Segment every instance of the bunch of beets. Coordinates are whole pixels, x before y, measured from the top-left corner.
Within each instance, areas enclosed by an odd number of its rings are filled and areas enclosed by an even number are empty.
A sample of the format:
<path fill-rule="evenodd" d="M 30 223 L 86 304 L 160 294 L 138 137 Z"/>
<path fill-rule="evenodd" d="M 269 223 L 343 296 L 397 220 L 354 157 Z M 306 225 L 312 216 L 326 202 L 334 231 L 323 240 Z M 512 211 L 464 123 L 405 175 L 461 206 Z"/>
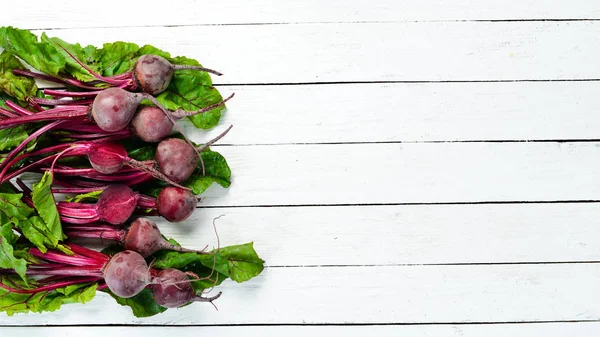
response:
<path fill-rule="evenodd" d="M 180 119 L 223 109 L 230 97 L 194 110 L 166 109 L 155 97 L 167 91 L 175 73 L 182 72 L 222 75 L 216 71 L 199 66 L 173 64 L 160 55 L 146 54 L 136 57 L 133 69 L 107 77 L 78 58 L 69 46 L 53 43 L 53 50 L 63 56 L 66 64 L 86 72 L 94 80 L 82 81 L 73 76 L 50 74 L 38 69 L 14 48 L 16 34 L 32 33 L 11 28 L 0 29 L 0 44 L 5 50 L 0 58 L 0 83 L 22 80 L 59 84 L 58 88 L 39 89 L 24 100 L 6 85 L 0 85 L 3 98 L 0 107 L 0 142 L 10 143 L 12 135 L 22 132 L 19 144 L 0 148 L 0 189 L 0 310 L 8 313 L 54 311 L 63 303 L 88 302 L 98 290 L 107 292 L 121 304 L 131 306 L 136 316 L 149 316 L 196 301 L 212 303 L 222 292 L 212 295 L 206 293 L 227 278 L 242 283 L 263 271 L 263 261 L 258 257 L 251 244 L 217 248 L 213 251 L 185 249 L 173 240 L 164 237 L 150 217 L 159 216 L 172 223 L 187 220 L 197 207 L 201 190 L 189 180 L 202 181 L 216 170 L 211 166 L 217 161 L 229 172 L 224 158 L 208 148 L 232 130 L 230 125 L 215 138 L 201 145 L 191 142 L 178 123 Z M 42 42 L 25 42 L 39 47 Z M 33 185 L 25 182 L 35 178 Z"/>

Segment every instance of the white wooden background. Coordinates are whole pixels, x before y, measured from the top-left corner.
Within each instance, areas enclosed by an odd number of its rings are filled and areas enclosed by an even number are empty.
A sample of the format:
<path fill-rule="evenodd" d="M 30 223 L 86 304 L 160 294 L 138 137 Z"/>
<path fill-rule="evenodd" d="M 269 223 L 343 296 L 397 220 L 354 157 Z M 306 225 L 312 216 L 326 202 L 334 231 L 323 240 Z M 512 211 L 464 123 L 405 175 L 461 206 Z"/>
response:
<path fill-rule="evenodd" d="M 171 52 L 192 57 L 227 74 L 215 80 L 223 94 L 237 93 L 220 125 L 234 124 L 234 128 L 217 149 L 227 158 L 234 174 L 231 189 L 211 188 L 193 218 L 180 226 L 161 222 L 162 232 L 193 248 L 215 243 L 210 220 L 224 213 L 218 224 L 223 245 L 252 241 L 268 266 L 262 275 L 245 284 L 224 283 L 218 311 L 201 303 L 141 320 L 103 294 L 87 305 L 70 305 L 53 314 L 0 316 L 0 335 L 97 336 L 199 335 L 290 336 L 599 336 L 600 328 L 600 182 L 600 2 L 588 0 L 290 0 L 169 1 L 163 7 L 149 1 L 24 1 L 4 2 L 1 24 L 44 31 L 69 41 L 97 44 L 118 40 L 152 44 Z M 206 139 L 223 128 L 207 133 L 194 132 L 195 139 Z"/>

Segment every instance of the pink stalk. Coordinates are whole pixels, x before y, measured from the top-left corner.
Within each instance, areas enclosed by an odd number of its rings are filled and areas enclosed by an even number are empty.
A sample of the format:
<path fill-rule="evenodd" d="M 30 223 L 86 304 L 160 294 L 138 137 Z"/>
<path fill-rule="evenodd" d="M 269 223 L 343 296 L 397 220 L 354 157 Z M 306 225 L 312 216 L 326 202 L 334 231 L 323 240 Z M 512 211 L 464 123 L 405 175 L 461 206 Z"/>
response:
<path fill-rule="evenodd" d="M 6 105 L 17 113 L 21 116 L 26 116 L 34 114 L 33 112 L 23 108 L 17 104 L 11 101 L 12 100 L 8 100 L 4 102 Z"/>
<path fill-rule="evenodd" d="M 77 255 L 71 256 L 65 254 L 49 251 L 45 253 L 36 248 L 30 248 L 29 253 L 35 256 L 51 262 L 63 263 L 68 264 L 74 266 L 93 266 L 97 265 L 100 266 L 105 262 L 94 259 L 87 257 Z"/>
<path fill-rule="evenodd" d="M 98 281 L 102 279 L 101 277 L 91 276 L 83 277 L 67 281 L 57 282 L 44 286 L 39 287 L 32 289 L 18 289 L 10 287 L 0 283 L 0 287 L 11 292 L 21 294 L 32 294 L 41 292 L 50 291 L 60 288 L 66 287 L 72 285 Z M 30 273 L 30 275 L 48 275 L 44 274 Z"/>
<path fill-rule="evenodd" d="M 50 75 L 32 72 L 30 71 L 18 69 L 14 69 L 12 74 L 24 76 L 32 78 L 36 78 L 60 84 L 64 84 L 74 86 L 82 89 L 91 90 L 97 90 L 98 88 L 91 86 L 87 85 L 83 82 L 77 80 L 71 79 L 67 79 L 56 77 Z"/>
<path fill-rule="evenodd" d="M 11 151 L 2 163 L 0 163 L 0 169 L 2 169 L 6 163 L 7 163 L 19 153 L 29 142 L 38 137 L 44 133 L 57 127 L 66 121 L 55 121 L 57 122 L 50 123 L 40 128 L 30 135 L 14 149 Z"/>

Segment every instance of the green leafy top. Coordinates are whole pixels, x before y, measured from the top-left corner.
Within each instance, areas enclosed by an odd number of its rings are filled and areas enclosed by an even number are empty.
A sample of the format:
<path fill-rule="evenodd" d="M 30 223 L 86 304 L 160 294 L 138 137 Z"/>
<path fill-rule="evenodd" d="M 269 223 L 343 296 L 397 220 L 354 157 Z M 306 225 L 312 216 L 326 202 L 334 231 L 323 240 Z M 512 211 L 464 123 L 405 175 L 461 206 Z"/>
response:
<path fill-rule="evenodd" d="M 53 176 L 50 171 L 46 171 L 39 182 L 33 185 L 32 198 L 35 208 L 48 228 L 48 233 L 52 235 L 58 241 L 62 241 L 65 237 L 63 233 L 59 215 L 54 197 L 51 191 L 51 188 L 53 180 Z"/>
<path fill-rule="evenodd" d="M 43 41 L 39 41 L 37 36 L 27 30 L 18 29 L 11 27 L 0 27 L 0 46 L 9 52 L 18 56 L 34 68 L 47 74 L 57 76 L 64 71 L 66 63 L 65 58 L 57 51 L 55 46 Z M 45 34 L 41 35 L 46 39 Z"/>
<path fill-rule="evenodd" d="M 101 190 L 97 190 L 99 191 L 94 191 L 83 194 L 76 195 L 71 197 L 66 197 L 65 200 L 69 202 L 84 202 L 82 201 L 90 202 L 97 201 L 102 193 L 103 191 Z"/>
<path fill-rule="evenodd" d="M 36 96 L 38 88 L 37 87 L 34 80 L 29 78 L 13 74 L 13 69 L 19 69 L 23 70 L 26 69 L 20 61 L 11 53 L 5 50 L 0 55 L 0 90 L 11 96 L 21 102 L 25 102 L 30 98 Z"/>
<path fill-rule="evenodd" d="M 34 34 L 29 31 L 12 27 L 0 27 L 0 47 L 17 56 L 37 70 L 49 75 L 59 77 L 73 77 L 81 81 L 88 82 L 97 79 L 75 61 L 64 49 L 68 51 L 94 71 L 105 77 L 112 76 L 131 71 L 138 57 L 147 54 L 155 54 L 163 57 L 173 64 L 202 66 L 198 61 L 182 56 L 173 57 L 168 53 L 150 45 L 139 46 L 133 43 L 119 41 L 105 44 L 100 49 L 90 45 L 83 47 L 79 44 L 72 44 L 55 37 L 48 37 L 44 32 L 40 39 Z M 157 100 L 167 108 L 173 110 L 181 108 L 191 112 L 219 102 L 223 99 L 218 90 L 212 86 L 212 80 L 209 73 L 193 70 L 176 71 L 166 91 L 157 96 Z M 210 129 L 218 124 L 224 107 L 222 106 L 205 113 L 188 117 L 197 128 Z M 98 84 L 99 88 L 107 85 Z"/>
<path fill-rule="evenodd" d="M 0 288 L 0 310 L 11 316 L 17 313 L 26 313 L 33 312 L 37 313 L 57 311 L 63 304 L 74 303 L 86 303 L 92 300 L 95 296 L 97 288 L 97 283 L 83 283 L 60 288 L 50 291 L 45 291 L 33 294 L 21 294 L 7 291 L 6 289 Z M 2 276 L 0 280 L 1 283 L 14 288 L 31 289 L 37 285 L 36 281 L 28 278 L 27 282 L 20 280 L 13 276 Z"/>
<path fill-rule="evenodd" d="M 214 250 L 209 254 L 185 253 L 170 251 L 160 251 L 155 254 L 155 267 L 161 269 L 172 268 L 185 269 L 191 266 L 202 274 L 206 272 L 204 269 L 208 268 L 214 270 L 226 278 L 230 278 L 239 283 L 247 281 L 261 273 L 264 269 L 264 261 L 257 255 L 252 242 L 244 244 L 225 247 Z M 175 244 L 177 242 L 171 241 Z"/>

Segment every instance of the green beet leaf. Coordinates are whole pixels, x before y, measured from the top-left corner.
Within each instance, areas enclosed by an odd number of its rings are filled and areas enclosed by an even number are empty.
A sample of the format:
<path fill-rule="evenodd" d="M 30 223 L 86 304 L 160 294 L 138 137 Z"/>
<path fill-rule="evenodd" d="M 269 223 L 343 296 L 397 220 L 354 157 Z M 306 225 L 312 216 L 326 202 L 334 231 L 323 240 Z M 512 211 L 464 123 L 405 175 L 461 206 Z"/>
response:
<path fill-rule="evenodd" d="M 54 197 L 51 191 L 51 187 L 53 179 L 52 172 L 46 171 L 39 182 L 33 185 L 32 199 L 37 212 L 44 221 L 50 233 L 59 240 L 63 240 L 64 236 L 59 215 Z"/>
<path fill-rule="evenodd" d="M 13 27 L 0 27 L 0 46 L 23 60 L 28 64 L 39 71 L 50 75 L 57 76 L 65 69 L 66 61 L 62 54 L 57 50 L 55 46 L 46 42 L 39 41 L 37 36 L 27 30 L 17 29 Z"/>
<path fill-rule="evenodd" d="M 124 306 L 128 306 L 132 309 L 133 315 L 139 318 L 153 316 L 167 310 L 167 308 L 161 306 L 156 303 L 153 296 L 152 291 L 146 288 L 136 295 L 130 298 L 122 298 L 117 296 L 108 290 L 106 290 L 120 305 Z"/>
<path fill-rule="evenodd" d="M 157 100 L 168 109 L 173 110 L 181 108 L 187 111 L 194 111 L 219 102 L 223 100 L 223 98 L 217 89 L 213 87 L 211 78 L 208 73 L 194 70 L 181 70 L 175 72 L 172 80 L 166 91 L 157 96 Z M 210 129 L 217 125 L 225 107 L 221 106 L 210 111 L 192 116 L 188 117 L 197 128 L 204 129 Z M 174 64 L 179 64 L 200 66 L 200 63 L 192 59 L 181 57 L 177 57 L 168 61 Z"/>
<path fill-rule="evenodd" d="M 224 247 L 213 251 L 209 254 L 185 253 L 170 251 L 160 251 L 153 255 L 156 258 L 154 266 L 160 269 L 171 268 L 184 269 L 192 271 L 199 270 L 199 265 L 203 267 L 214 271 L 239 283 L 249 280 L 258 275 L 264 270 L 264 262 L 258 255 L 254 249 L 253 243 L 246 243 L 246 244 Z M 196 268 L 188 268 L 192 266 Z M 205 271 L 202 275 L 206 275 Z"/>
<path fill-rule="evenodd" d="M 3 142 L 0 142 L 0 151 L 4 151 L 13 149 L 20 145 L 29 135 L 28 134 L 25 126 L 16 126 L 18 127 L 7 128 L 0 131 L 0 138 Z"/>
<path fill-rule="evenodd" d="M 225 188 L 229 187 L 231 183 L 231 171 L 224 157 L 220 153 L 207 149 L 201 152 L 201 155 L 205 165 L 205 175 L 202 175 L 201 166 L 200 162 L 198 163 L 198 167 L 192 175 L 181 184 L 192 189 L 193 193 L 197 195 L 202 193 L 215 182 Z"/>
<path fill-rule="evenodd" d="M 68 50 L 73 56 L 96 72 L 98 72 L 97 66 L 93 64 L 94 61 L 93 54 L 96 50 L 95 46 L 90 45 L 83 47 L 79 44 L 70 44 L 60 38 L 54 37 L 50 38 L 44 32 L 41 36 L 41 42 L 42 42 L 55 47 L 56 51 L 62 55 L 65 60 L 65 67 L 64 72 L 72 76 L 81 81 L 87 82 L 96 80 L 96 77 L 78 63 L 72 56 L 67 53 L 64 49 Z"/>
<path fill-rule="evenodd" d="M 0 90 L 11 96 L 21 102 L 25 102 L 30 98 L 36 96 L 38 90 L 34 80 L 23 76 L 14 75 L 12 71 L 15 69 L 19 69 L 23 70 L 26 69 L 20 61 L 11 53 L 5 50 L 0 55 Z"/>
<path fill-rule="evenodd" d="M 132 70 L 134 64 L 138 57 L 137 53 L 139 49 L 139 46 L 133 43 L 123 42 L 119 41 L 117 42 L 104 44 L 102 49 L 98 49 L 94 54 L 94 58 L 97 63 L 102 75 L 105 76 L 111 76 L 123 73 Z"/>
<path fill-rule="evenodd" d="M 34 210 L 28 206 L 21 200 L 23 194 L 17 193 L 0 193 L 0 213 L 3 213 L 9 221 L 13 223 L 17 223 L 21 220 L 27 220 L 31 216 L 35 214 Z"/>
<path fill-rule="evenodd" d="M 17 226 L 22 232 L 24 237 L 26 238 L 40 250 L 44 253 L 47 251 L 47 247 L 53 248 L 58 246 L 59 240 L 53 235 L 49 232 L 47 227 L 44 221 L 41 217 L 36 215 L 29 218 L 29 219 L 18 221 Z"/>
<path fill-rule="evenodd" d="M 27 279 L 25 274 L 27 267 L 27 263 L 25 259 L 15 257 L 13 246 L 18 238 L 13 231 L 13 227 L 12 223 L 8 222 L 8 218 L 2 213 L 0 213 L 0 220 L 3 225 L 0 228 L 0 268 L 13 269 L 26 283 Z"/>
<path fill-rule="evenodd" d="M 95 296 L 97 288 L 97 283 L 86 283 L 84 284 L 70 286 L 50 291 L 45 291 L 33 294 L 21 294 L 13 292 L 0 288 L 0 311 L 4 312 L 8 315 L 11 316 L 17 313 L 32 313 L 50 312 L 58 310 L 63 304 L 78 303 L 84 304 L 92 300 Z M 36 286 L 36 282 L 32 279 L 28 279 L 29 286 L 23 281 L 13 276 L 2 276 L 1 283 L 12 288 L 31 289 Z"/>
<path fill-rule="evenodd" d="M 102 194 L 102 190 L 97 190 L 99 191 L 94 191 L 83 194 L 81 194 L 74 196 L 70 197 L 66 197 L 65 200 L 68 202 L 84 202 L 97 201 L 101 194 Z"/>

